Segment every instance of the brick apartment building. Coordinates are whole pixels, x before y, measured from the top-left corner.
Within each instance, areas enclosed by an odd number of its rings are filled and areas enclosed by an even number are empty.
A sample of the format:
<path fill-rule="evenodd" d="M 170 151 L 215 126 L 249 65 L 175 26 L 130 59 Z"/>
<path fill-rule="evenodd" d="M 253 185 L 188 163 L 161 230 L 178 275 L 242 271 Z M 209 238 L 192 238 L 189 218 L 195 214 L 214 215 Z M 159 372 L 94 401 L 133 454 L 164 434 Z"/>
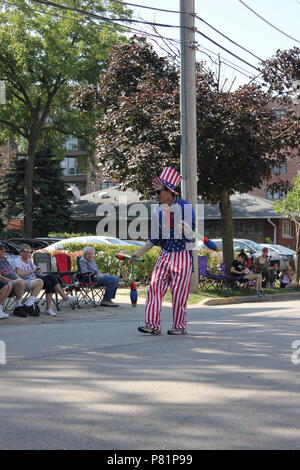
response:
<path fill-rule="evenodd" d="M 115 180 L 108 181 L 104 180 L 102 173 L 91 161 L 87 164 L 85 157 L 85 146 L 83 142 L 71 135 L 64 144 L 64 157 L 61 161 L 61 165 L 63 172 L 63 180 L 71 186 L 69 187 L 76 186 L 79 190 L 80 194 L 83 195 L 102 189 L 114 186 L 116 182 Z M 25 152 L 20 152 L 15 142 L 12 141 L 0 147 L 0 177 L 12 164 L 15 159 L 27 158 Z"/>

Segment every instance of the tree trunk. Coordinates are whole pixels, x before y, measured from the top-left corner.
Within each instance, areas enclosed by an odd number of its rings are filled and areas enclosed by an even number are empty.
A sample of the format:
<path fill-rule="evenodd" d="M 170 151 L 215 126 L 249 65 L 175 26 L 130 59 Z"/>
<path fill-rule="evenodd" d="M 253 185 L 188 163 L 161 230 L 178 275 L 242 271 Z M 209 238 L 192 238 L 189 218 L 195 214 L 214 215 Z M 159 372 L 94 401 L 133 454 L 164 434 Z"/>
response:
<path fill-rule="evenodd" d="M 26 166 L 25 170 L 24 191 L 24 226 L 23 230 L 25 238 L 33 238 L 33 188 L 32 184 L 34 172 L 34 164 L 35 156 L 38 140 L 36 136 L 29 139 L 29 141 Z"/>
<path fill-rule="evenodd" d="M 232 211 L 232 207 L 229 193 L 224 190 L 220 195 L 220 201 L 219 205 L 221 214 L 222 238 L 223 246 L 223 262 L 226 262 L 227 271 L 229 271 L 233 260 L 233 228 Z"/>

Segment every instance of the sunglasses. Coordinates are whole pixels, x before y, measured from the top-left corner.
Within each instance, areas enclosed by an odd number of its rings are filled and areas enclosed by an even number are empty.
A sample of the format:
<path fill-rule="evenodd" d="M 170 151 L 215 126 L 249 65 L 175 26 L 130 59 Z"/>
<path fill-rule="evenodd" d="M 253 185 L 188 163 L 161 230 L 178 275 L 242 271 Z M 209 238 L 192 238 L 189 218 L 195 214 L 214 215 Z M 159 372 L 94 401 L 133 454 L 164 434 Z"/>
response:
<path fill-rule="evenodd" d="M 158 195 L 162 194 L 160 193 L 167 190 L 163 189 L 159 189 L 161 190 L 156 190 L 153 192 L 157 195 Z"/>

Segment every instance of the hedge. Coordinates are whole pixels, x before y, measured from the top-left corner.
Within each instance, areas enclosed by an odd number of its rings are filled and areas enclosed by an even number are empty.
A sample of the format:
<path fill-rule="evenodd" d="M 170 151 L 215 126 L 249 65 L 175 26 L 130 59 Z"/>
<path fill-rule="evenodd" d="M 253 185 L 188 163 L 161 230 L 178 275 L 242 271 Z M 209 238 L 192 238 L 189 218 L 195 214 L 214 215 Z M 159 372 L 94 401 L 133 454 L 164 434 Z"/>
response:
<path fill-rule="evenodd" d="M 88 245 L 93 247 L 95 251 L 95 260 L 99 269 L 101 272 L 116 275 L 123 279 L 125 285 L 129 285 L 130 279 L 131 264 L 129 260 L 122 261 L 116 258 L 116 254 L 120 252 L 127 254 L 131 254 L 137 251 L 138 247 L 136 246 L 114 245 L 102 245 L 96 243 Z M 154 247 L 141 257 L 145 260 L 142 262 L 138 262 L 134 263 L 135 279 L 143 285 L 149 284 L 152 272 L 160 251 L 160 247 Z M 78 256 L 82 256 L 82 249 L 88 244 L 82 243 L 71 243 L 66 245 L 64 250 L 59 250 L 49 253 L 53 256 L 58 253 L 68 253 L 72 261 L 72 270 L 77 271 L 77 264 L 76 259 Z M 209 250 L 199 249 L 199 255 L 206 255 L 208 258 L 208 266 L 211 271 L 216 272 L 220 262 L 216 253 Z M 47 250 L 37 250 L 43 252 Z"/>

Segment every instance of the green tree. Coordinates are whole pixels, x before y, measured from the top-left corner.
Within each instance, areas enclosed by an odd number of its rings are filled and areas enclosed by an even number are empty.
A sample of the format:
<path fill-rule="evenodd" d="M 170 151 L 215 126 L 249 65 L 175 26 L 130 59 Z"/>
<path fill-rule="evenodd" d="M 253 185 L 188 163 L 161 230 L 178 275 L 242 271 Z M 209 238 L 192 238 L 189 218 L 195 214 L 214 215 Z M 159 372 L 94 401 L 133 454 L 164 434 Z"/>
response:
<path fill-rule="evenodd" d="M 69 230 L 72 224 L 71 213 L 70 193 L 67 189 L 67 185 L 63 182 L 62 177 L 63 176 L 59 161 L 55 159 L 51 149 L 46 149 L 38 152 L 35 156 L 35 164 L 33 180 L 33 236 L 47 236 L 50 231 L 62 231 Z M 3 217 L 8 221 L 16 217 L 19 218 L 23 216 L 25 207 L 24 198 L 24 177 L 26 169 L 26 159 L 15 160 L 13 167 L 8 170 L 3 178 L 0 195 L 0 206 L 2 210 Z"/>
<path fill-rule="evenodd" d="M 149 195 L 151 178 L 158 174 L 165 165 L 172 165 L 179 170 L 180 142 L 179 78 L 178 70 L 164 58 L 160 58 L 143 39 L 134 37 L 128 44 L 115 46 L 111 53 L 107 70 L 100 78 L 97 88 L 80 87 L 75 90 L 73 103 L 86 112 L 101 107 L 105 115 L 96 123 L 98 159 L 107 176 L 118 177 L 124 189 L 133 188 L 145 195 Z M 219 203 L 222 217 L 223 231 L 224 261 L 230 265 L 233 255 L 233 229 L 230 196 L 235 192 L 248 192 L 262 184 L 264 178 L 268 177 L 274 164 L 282 163 L 299 143 L 299 123 L 293 109 L 289 107 L 291 102 L 288 95 L 274 96 L 275 82 L 264 90 L 255 84 L 244 86 L 233 92 L 219 92 L 217 83 L 212 73 L 206 71 L 203 64 L 197 64 L 197 127 L 198 193 L 209 203 Z M 274 106 L 285 108 L 284 118 L 278 120 L 273 111 Z M 266 67 L 273 67 L 270 62 Z"/>
<path fill-rule="evenodd" d="M 297 236 L 296 247 L 297 258 L 296 261 L 296 267 L 297 281 L 299 281 L 300 275 L 300 172 L 298 171 L 297 177 L 293 181 L 293 185 L 291 189 L 287 193 L 285 199 L 276 201 L 274 205 L 275 207 L 275 211 L 286 216 L 288 218 L 294 222 L 296 229 Z"/>
<path fill-rule="evenodd" d="M 71 107 L 68 99 L 71 87 L 80 83 L 96 83 L 98 77 L 105 68 L 108 50 L 112 44 L 126 40 L 117 25 L 98 19 L 93 16 L 85 16 L 76 11 L 59 9 L 53 6 L 40 4 L 30 0 L 16 0 L 12 3 L 2 3 L 0 11 L 0 79 L 6 82 L 6 104 L 0 105 L 0 133 L 13 138 L 24 143 L 28 157 L 26 164 L 24 183 L 24 232 L 26 236 L 32 236 L 33 192 L 32 183 L 35 165 L 34 160 L 36 152 L 59 133 L 65 136 L 72 134 L 89 140 L 93 135 L 90 124 L 90 115 L 83 120 L 76 109 Z M 126 10 L 122 4 L 97 0 L 65 0 L 60 4 L 92 12 L 106 18 L 117 17 L 127 18 L 131 10 Z"/>

